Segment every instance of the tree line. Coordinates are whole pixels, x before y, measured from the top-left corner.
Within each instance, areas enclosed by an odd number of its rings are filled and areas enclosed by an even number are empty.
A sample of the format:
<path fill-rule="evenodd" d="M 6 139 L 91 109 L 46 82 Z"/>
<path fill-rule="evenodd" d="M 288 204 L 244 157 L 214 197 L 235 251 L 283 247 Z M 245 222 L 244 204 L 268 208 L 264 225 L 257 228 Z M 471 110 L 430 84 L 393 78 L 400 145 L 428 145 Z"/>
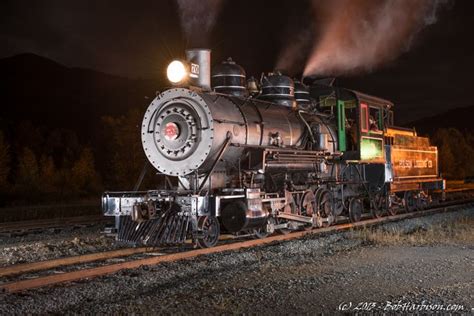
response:
<path fill-rule="evenodd" d="M 60 202 L 98 197 L 104 190 L 132 190 L 146 162 L 142 149 L 139 131 L 143 112 L 139 108 L 128 111 L 127 115 L 116 117 L 102 117 L 98 131 L 98 138 L 92 142 L 81 141 L 74 131 L 63 129 L 50 129 L 38 127 L 27 121 L 19 123 L 9 135 L 0 129 L 0 206 L 22 204 Z M 432 144 L 438 146 L 440 171 L 446 179 L 459 179 L 474 176 L 474 136 L 469 132 L 462 132 L 453 128 L 437 130 L 431 138 Z M 152 188 L 158 185 L 160 180 L 150 168 L 141 188 Z"/>
<path fill-rule="evenodd" d="M 463 179 L 474 176 L 474 136 L 471 131 L 467 131 L 461 132 L 460 130 L 453 128 L 441 128 L 435 131 L 431 139 L 432 144 L 438 147 L 439 163 L 439 167 L 443 177 L 450 179 Z"/>
<path fill-rule="evenodd" d="M 67 129 L 38 127 L 29 121 L 24 121 L 14 125 L 14 128 L 0 130 L 0 206 L 42 203 L 56 203 L 69 202 L 73 200 L 96 199 L 105 190 L 132 190 L 146 160 L 141 147 L 139 128 L 143 112 L 139 109 L 130 110 L 126 115 L 118 117 L 102 117 L 96 129 L 96 140 L 81 140 L 74 131 Z M 142 184 L 153 186 L 154 174 L 150 172 Z"/>
<path fill-rule="evenodd" d="M 20 122 L 14 136 L 8 137 L 0 130 L 0 204 L 5 205 L 26 204 L 40 202 L 62 201 L 68 199 L 78 199 L 92 195 L 101 190 L 101 177 L 96 167 L 93 149 L 89 146 L 81 144 L 73 131 L 59 129 L 49 130 L 42 128 L 35 127 L 30 121 Z"/>

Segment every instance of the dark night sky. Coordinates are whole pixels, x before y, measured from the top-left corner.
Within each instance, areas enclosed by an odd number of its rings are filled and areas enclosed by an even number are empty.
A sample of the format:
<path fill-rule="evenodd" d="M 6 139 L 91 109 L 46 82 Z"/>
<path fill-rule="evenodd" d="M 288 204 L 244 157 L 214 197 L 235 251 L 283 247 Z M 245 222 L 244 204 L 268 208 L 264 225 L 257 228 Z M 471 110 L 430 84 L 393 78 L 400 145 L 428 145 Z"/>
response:
<path fill-rule="evenodd" d="M 165 66 L 170 59 L 182 55 L 184 48 L 191 45 L 182 34 L 176 2 L 172 0 L 160 1 L 95 1 L 85 0 L 75 1 L 7 0 L 0 3 L 0 58 L 24 52 L 30 52 L 50 58 L 68 66 L 84 67 L 122 76 L 147 78 L 163 76 Z M 471 95 L 474 69 L 473 39 L 474 35 L 474 0 L 457 0 L 445 5 L 439 12 L 438 23 L 423 30 L 412 45 L 411 50 L 401 56 L 395 61 L 371 73 L 349 78 L 341 78 L 340 84 L 393 100 L 400 110 L 401 120 L 406 121 L 436 113 L 447 109 L 474 105 Z M 294 24 L 293 31 L 297 32 L 309 24 L 306 18 L 309 7 L 307 1 L 269 1 L 227 0 L 224 4 L 209 40 L 209 47 L 213 49 L 214 62 L 230 55 L 250 73 L 256 75 L 273 68 L 282 45 L 290 45 L 288 34 L 288 24 Z"/>

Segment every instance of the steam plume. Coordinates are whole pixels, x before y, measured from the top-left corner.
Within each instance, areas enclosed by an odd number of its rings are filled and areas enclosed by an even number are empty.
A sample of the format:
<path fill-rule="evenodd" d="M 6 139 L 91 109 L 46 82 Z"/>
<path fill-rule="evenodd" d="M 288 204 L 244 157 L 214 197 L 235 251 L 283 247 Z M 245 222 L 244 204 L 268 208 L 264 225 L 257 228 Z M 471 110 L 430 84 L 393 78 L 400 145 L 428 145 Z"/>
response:
<path fill-rule="evenodd" d="M 287 28 L 286 33 L 282 35 L 283 48 L 280 52 L 277 58 L 277 63 L 275 69 L 281 70 L 290 75 L 295 75 L 302 72 L 305 63 L 315 38 L 315 22 L 311 13 L 306 10 L 302 9 L 292 16 L 290 18 L 289 24 Z"/>
<path fill-rule="evenodd" d="M 208 37 L 215 23 L 216 18 L 222 4 L 222 0 L 177 0 L 180 11 L 181 24 L 187 39 L 191 45 L 207 45 Z"/>
<path fill-rule="evenodd" d="M 313 0 L 312 4 L 316 22 L 316 34 L 314 38 L 314 45 L 304 71 L 304 75 L 339 75 L 359 71 L 369 71 L 378 66 L 394 59 L 409 48 L 413 39 L 424 26 L 435 23 L 437 19 L 436 14 L 439 7 L 448 0 L 341 0 L 321 1 Z"/>
<path fill-rule="evenodd" d="M 286 45 L 279 55 L 277 60 L 277 64 L 275 69 L 282 70 L 289 74 L 294 75 L 301 71 L 301 64 L 305 64 L 305 59 L 308 50 L 312 47 L 307 45 L 312 42 L 313 36 L 314 36 L 311 28 L 308 28 L 298 34 L 296 38 L 294 36 L 291 40 L 291 45 Z"/>

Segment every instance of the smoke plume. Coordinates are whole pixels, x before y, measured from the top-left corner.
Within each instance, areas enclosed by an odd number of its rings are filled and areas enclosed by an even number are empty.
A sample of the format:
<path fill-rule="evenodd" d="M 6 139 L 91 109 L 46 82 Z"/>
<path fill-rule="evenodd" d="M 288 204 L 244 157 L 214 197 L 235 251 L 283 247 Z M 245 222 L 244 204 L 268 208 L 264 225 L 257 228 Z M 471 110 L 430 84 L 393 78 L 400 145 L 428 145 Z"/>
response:
<path fill-rule="evenodd" d="M 208 45 L 208 36 L 214 25 L 218 13 L 222 4 L 222 0 L 177 0 L 178 5 L 180 12 L 181 25 L 182 25 L 185 35 L 189 44 L 193 46 L 198 45 Z"/>
<path fill-rule="evenodd" d="M 394 59 L 409 48 L 415 36 L 426 24 L 432 24 L 436 22 L 436 12 L 440 4 L 446 1 L 418 0 L 336 0 L 325 2 L 313 1 L 313 7 L 316 15 L 321 15 L 321 36 L 315 45 L 304 71 L 304 75 L 336 75 L 360 71 L 369 71 L 378 66 Z"/>
<path fill-rule="evenodd" d="M 288 70 L 294 68 L 297 63 L 308 54 L 308 49 L 304 49 L 308 42 L 312 43 L 309 49 L 310 53 L 304 71 L 305 76 L 313 75 L 326 76 L 339 75 L 363 71 L 370 71 L 381 64 L 391 61 L 409 48 L 414 38 L 424 26 L 434 24 L 437 20 L 437 12 L 439 7 L 449 0 L 338 0 L 324 1 L 312 0 L 314 27 L 301 32 L 300 36 L 292 39 L 292 44 L 284 49 L 279 57 L 277 67 Z"/>
<path fill-rule="evenodd" d="M 303 7 L 290 16 L 288 26 L 286 32 L 281 35 L 283 49 L 279 52 L 275 69 L 281 70 L 292 76 L 302 72 L 305 63 L 315 38 L 315 22 L 312 13 L 307 8 Z M 306 6 L 310 3 L 305 1 Z"/>

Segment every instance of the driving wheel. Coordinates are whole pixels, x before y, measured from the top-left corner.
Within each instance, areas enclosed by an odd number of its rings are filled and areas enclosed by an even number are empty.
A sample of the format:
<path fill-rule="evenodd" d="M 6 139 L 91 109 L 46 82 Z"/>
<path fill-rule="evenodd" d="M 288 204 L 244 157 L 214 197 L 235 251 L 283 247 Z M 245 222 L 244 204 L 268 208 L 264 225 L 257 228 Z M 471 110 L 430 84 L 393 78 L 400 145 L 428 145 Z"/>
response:
<path fill-rule="evenodd" d="M 319 205 L 320 214 L 323 219 L 322 225 L 323 227 L 327 227 L 334 223 L 335 221 L 335 217 L 333 213 L 333 209 L 332 196 L 330 192 L 326 191 L 321 194 Z"/>
<path fill-rule="evenodd" d="M 352 198 L 349 205 L 349 217 L 351 222 L 356 222 L 360 221 L 362 216 L 363 210 L 363 204 L 361 200 L 357 198 Z"/>

